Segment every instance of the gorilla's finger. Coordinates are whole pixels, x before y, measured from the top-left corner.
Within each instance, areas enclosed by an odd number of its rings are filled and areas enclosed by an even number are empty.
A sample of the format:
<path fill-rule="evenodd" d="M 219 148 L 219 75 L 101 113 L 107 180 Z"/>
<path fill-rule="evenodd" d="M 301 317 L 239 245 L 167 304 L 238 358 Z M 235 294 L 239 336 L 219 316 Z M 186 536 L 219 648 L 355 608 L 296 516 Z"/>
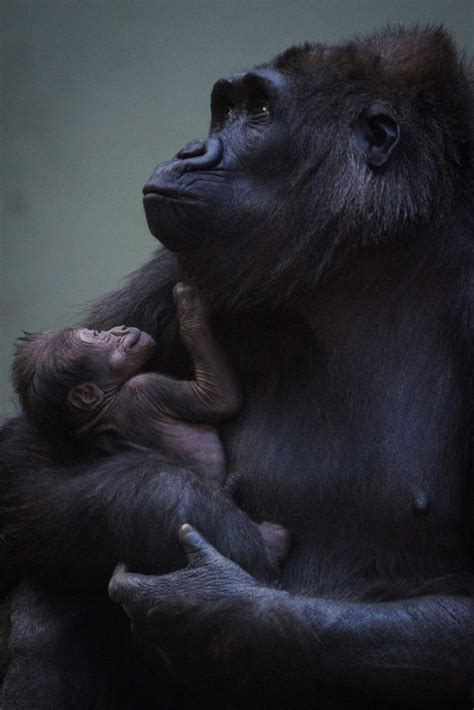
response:
<path fill-rule="evenodd" d="M 189 565 L 195 567 L 205 565 L 217 560 L 220 556 L 217 552 L 198 531 L 189 524 L 186 523 L 181 526 L 178 533 L 179 540 L 188 559 Z"/>
<path fill-rule="evenodd" d="M 117 574 L 121 574 L 126 573 L 128 572 L 128 568 L 126 564 L 122 562 L 121 562 L 116 565 L 116 566 L 113 571 L 112 576 L 113 577 Z"/>
<path fill-rule="evenodd" d="M 156 577 L 135 573 L 128 573 L 122 570 L 122 566 L 118 566 L 109 583 L 108 590 L 109 595 L 112 601 L 126 607 L 126 611 L 130 615 L 136 610 L 145 610 L 151 603 L 156 593 L 155 588 Z"/>

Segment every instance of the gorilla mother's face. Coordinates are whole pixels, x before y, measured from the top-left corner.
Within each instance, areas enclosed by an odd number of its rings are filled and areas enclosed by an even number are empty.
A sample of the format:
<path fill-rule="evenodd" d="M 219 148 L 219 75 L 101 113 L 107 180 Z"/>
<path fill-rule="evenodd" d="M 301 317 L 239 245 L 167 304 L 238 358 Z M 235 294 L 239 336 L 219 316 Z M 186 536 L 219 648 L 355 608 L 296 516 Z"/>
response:
<path fill-rule="evenodd" d="M 289 169 L 289 141 L 286 116 L 287 108 L 284 102 L 286 80 L 277 71 L 257 70 L 219 80 L 214 86 L 211 97 L 212 120 L 209 139 L 192 141 L 170 161 L 158 166 L 144 188 L 144 204 L 148 223 L 151 233 L 171 250 L 181 252 L 196 248 L 213 237 L 224 240 L 236 238 L 246 229 L 253 230 L 264 214 L 268 214 L 278 201 L 278 192 Z"/>
<path fill-rule="evenodd" d="M 433 197 L 425 179 L 423 193 L 417 188 L 433 161 L 425 146 L 433 146 L 433 128 L 426 119 L 432 102 L 429 95 L 426 107 L 411 97 L 409 76 L 395 72 L 388 52 L 386 64 L 380 46 L 369 47 L 362 41 L 344 46 L 305 45 L 287 50 L 270 64 L 220 80 L 214 86 L 211 97 L 212 118 L 209 138 L 190 143 L 170 161 L 158 166 L 144 189 L 144 203 L 149 229 L 168 249 L 179 253 L 181 264 L 218 303 L 235 309 L 262 302 L 276 304 L 318 282 L 323 275 L 352 257 L 356 247 L 391 237 L 434 212 Z"/>

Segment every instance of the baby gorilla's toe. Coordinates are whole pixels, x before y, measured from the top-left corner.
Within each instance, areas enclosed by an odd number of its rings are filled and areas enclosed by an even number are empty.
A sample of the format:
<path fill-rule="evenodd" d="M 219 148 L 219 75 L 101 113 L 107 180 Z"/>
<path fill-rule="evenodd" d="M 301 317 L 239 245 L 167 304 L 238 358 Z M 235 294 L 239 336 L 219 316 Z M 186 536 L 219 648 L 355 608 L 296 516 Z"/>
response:
<path fill-rule="evenodd" d="M 258 526 L 263 539 L 270 553 L 275 559 L 280 564 L 286 560 L 291 543 L 291 533 L 283 527 L 275 523 L 263 522 Z"/>

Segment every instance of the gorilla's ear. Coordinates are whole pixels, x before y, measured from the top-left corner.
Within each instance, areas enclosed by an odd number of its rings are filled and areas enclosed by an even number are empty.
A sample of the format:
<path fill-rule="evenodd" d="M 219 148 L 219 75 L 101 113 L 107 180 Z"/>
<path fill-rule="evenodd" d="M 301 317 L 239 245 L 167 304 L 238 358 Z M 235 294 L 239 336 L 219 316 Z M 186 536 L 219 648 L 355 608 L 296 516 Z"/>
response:
<path fill-rule="evenodd" d="M 94 383 L 88 382 L 75 386 L 68 394 L 68 403 L 71 408 L 77 410 L 89 412 L 93 412 L 101 406 L 104 400 L 106 394 Z"/>
<path fill-rule="evenodd" d="M 361 114 L 355 123 L 353 129 L 353 138 L 358 147 L 364 153 L 367 163 L 372 166 L 379 167 L 383 165 L 387 162 L 398 143 L 400 138 L 400 129 L 398 124 L 394 117 L 386 109 L 376 108 L 374 107 Z"/>

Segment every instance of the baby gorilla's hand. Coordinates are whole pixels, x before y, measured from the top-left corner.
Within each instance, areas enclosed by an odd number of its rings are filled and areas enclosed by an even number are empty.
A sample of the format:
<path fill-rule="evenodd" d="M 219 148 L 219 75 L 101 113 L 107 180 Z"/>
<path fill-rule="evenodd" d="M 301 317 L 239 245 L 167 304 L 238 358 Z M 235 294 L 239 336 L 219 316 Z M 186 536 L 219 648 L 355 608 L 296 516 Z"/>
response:
<path fill-rule="evenodd" d="M 283 527 L 275 523 L 263 522 L 257 526 L 272 559 L 277 565 L 281 565 L 287 558 L 291 542 L 291 533 Z"/>
<path fill-rule="evenodd" d="M 173 294 L 176 306 L 181 331 L 192 332 L 195 330 L 201 330 L 203 326 L 207 326 L 207 320 L 208 318 L 207 309 L 197 289 L 190 285 L 181 282 L 176 284 L 173 290 Z"/>

